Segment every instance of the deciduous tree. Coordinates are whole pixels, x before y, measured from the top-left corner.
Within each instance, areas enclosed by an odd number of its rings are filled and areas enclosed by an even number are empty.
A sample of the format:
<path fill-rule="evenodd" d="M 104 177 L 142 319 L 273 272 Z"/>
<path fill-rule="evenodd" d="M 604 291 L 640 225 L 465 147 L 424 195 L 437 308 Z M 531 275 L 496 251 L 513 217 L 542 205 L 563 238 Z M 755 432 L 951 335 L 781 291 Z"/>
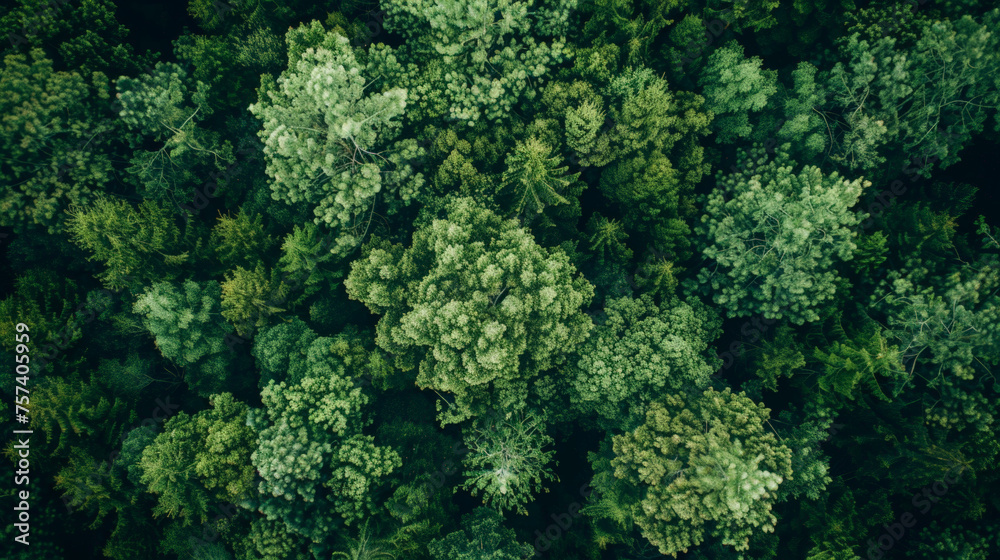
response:
<path fill-rule="evenodd" d="M 407 370 L 419 365 L 418 386 L 452 393 L 455 399 L 441 415 L 442 423 L 457 422 L 484 411 L 487 405 L 510 411 L 524 407 L 530 378 L 563 361 L 568 350 L 586 338 L 591 322 L 580 310 L 591 298 L 594 290 L 576 271 L 563 251 L 540 248 L 525 230 L 464 197 L 449 204 L 446 218 L 435 220 L 415 233 L 411 247 L 383 244 L 370 247 L 365 257 L 355 262 L 345 284 L 350 296 L 365 303 L 372 311 L 383 315 L 377 327 L 379 346 L 394 355 L 397 367 Z"/>
<path fill-rule="evenodd" d="M 704 255 L 712 262 L 700 271 L 698 278 L 705 292 L 736 317 L 759 313 L 769 319 L 787 318 L 797 324 L 819 319 L 814 307 L 835 294 L 837 273 L 834 266 L 837 261 L 850 260 L 855 249 L 853 228 L 864 217 L 851 212 L 867 182 L 843 178 L 836 172 L 825 176 L 819 168 L 806 166 L 796 173 L 796 166 L 781 150 L 775 159 L 766 162 L 761 148 L 750 155 L 758 160 L 739 172 L 719 177 L 720 189 L 709 193 L 701 223 L 697 228 Z"/>

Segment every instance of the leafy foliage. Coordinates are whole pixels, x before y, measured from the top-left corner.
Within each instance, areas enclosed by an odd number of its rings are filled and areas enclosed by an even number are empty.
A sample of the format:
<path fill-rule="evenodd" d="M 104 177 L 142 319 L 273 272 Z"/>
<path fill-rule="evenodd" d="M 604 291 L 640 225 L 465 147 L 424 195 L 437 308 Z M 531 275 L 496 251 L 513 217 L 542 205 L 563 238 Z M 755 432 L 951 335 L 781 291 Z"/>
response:
<path fill-rule="evenodd" d="M 787 317 L 796 324 L 819 319 L 813 307 L 835 294 L 837 274 L 832 266 L 839 260 L 850 260 L 855 248 L 853 227 L 861 220 L 848 209 L 857 202 L 864 185 L 860 179 L 848 180 L 835 173 L 826 176 L 817 167 L 805 167 L 796 174 L 789 158 L 779 152 L 779 157 L 769 161 L 758 159 L 754 165 L 741 172 L 718 177 L 723 192 L 715 191 L 708 196 L 704 215 L 698 229 L 704 253 L 716 266 L 699 271 L 699 280 L 706 290 L 710 287 L 713 300 L 727 309 L 733 317 L 760 313 L 767 319 Z M 749 157 L 761 158 L 759 149 Z"/>
<path fill-rule="evenodd" d="M 709 384 L 709 377 L 716 369 L 706 353 L 709 342 L 719 335 L 721 319 L 698 302 L 687 303 L 678 301 L 655 305 L 649 295 L 637 299 L 627 298 L 612 299 L 605 304 L 603 321 L 596 326 L 591 336 L 577 351 L 579 358 L 567 369 L 572 387 L 571 400 L 581 413 L 596 411 L 608 427 L 628 425 L 631 418 L 643 416 L 647 406 L 662 395 L 690 389 L 705 389 Z"/>
<path fill-rule="evenodd" d="M 389 213 L 397 211 L 415 196 L 424 180 L 405 161 L 420 154 L 414 140 L 391 143 L 398 136 L 399 120 L 406 106 L 407 91 L 401 87 L 366 95 L 367 83 L 346 38 L 336 33 L 323 31 L 319 21 L 288 31 L 289 67 L 275 82 L 262 84 L 260 101 L 249 108 L 264 123 L 259 137 L 263 140 L 273 199 L 290 204 L 304 204 L 314 209 L 315 223 L 325 225 L 338 231 L 337 251 L 350 250 L 363 239 L 377 202 L 381 202 Z M 383 190 L 392 197 L 375 197 Z"/>
<path fill-rule="evenodd" d="M 370 247 L 366 257 L 355 262 L 345 284 L 350 296 L 365 303 L 373 312 L 384 314 L 377 327 L 379 347 L 395 355 L 396 366 L 408 371 L 419 363 L 418 386 L 452 393 L 455 399 L 441 415 L 442 423 L 456 423 L 490 407 L 512 410 L 523 408 L 528 390 L 528 381 L 535 375 L 565 360 L 565 352 L 588 335 L 591 321 L 578 310 L 592 298 L 592 286 L 578 276 L 564 253 L 539 247 L 526 231 L 464 197 L 449 204 L 447 218 L 434 221 L 416 233 L 410 248 L 383 244 Z"/>
<path fill-rule="evenodd" d="M 644 424 L 632 431 L 613 438 L 614 458 L 609 462 L 617 482 L 640 499 L 630 504 L 632 516 L 646 538 L 664 554 L 673 555 L 703 542 L 706 532 L 738 550 L 746 550 L 750 535 L 755 531 L 772 532 L 777 519 L 770 512 L 778 487 L 791 473 L 791 451 L 763 429 L 769 410 L 741 395 L 734 395 L 728 389 L 721 394 L 709 389 L 698 399 L 688 400 L 672 395 L 650 406 Z"/>

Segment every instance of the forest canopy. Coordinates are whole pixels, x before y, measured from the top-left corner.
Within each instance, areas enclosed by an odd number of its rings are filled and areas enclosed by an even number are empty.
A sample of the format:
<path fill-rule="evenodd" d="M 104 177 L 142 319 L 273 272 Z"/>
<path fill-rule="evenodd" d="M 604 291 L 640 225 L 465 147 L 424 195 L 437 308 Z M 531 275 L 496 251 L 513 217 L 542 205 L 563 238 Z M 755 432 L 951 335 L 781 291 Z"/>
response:
<path fill-rule="evenodd" d="M 667 557 L 689 560 L 989 560 L 1000 556 L 1000 213 L 992 164 L 1000 147 L 1000 7 L 975 0 L 710 0 L 300 0 L 125 3 L 111 0 L 13 0 L 0 18 L 0 251 L 3 454 L 15 474 L 0 490 L 10 508 L 0 558 L 155 560 L 642 560 Z"/>

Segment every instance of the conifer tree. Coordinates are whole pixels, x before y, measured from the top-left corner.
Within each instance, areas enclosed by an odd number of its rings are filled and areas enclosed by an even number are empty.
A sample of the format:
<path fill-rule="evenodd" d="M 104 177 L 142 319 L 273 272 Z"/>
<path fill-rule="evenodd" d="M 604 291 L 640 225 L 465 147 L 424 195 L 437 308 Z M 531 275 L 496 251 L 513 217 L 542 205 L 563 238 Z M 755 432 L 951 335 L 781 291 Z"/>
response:
<path fill-rule="evenodd" d="M 136 288 L 152 283 L 176 278 L 182 265 L 187 263 L 199 246 L 197 242 L 188 245 L 185 235 L 191 233 L 193 229 L 182 230 L 166 207 L 153 201 L 145 201 L 136 208 L 124 201 L 99 196 L 89 208 L 73 207 L 66 227 L 73 242 L 91 254 L 88 260 L 104 262 L 106 269 L 96 275 L 111 289 Z"/>
<path fill-rule="evenodd" d="M 465 444 L 469 451 L 464 459 L 466 480 L 463 487 L 476 496 L 482 493 L 484 503 L 500 511 L 513 510 L 523 514 L 528 512 L 523 506 L 532 500 L 532 494 L 542 489 L 545 481 L 557 479 L 549 464 L 558 465 L 558 461 L 553 461 L 554 451 L 542 449 L 554 441 L 545 432 L 545 425 L 537 412 L 517 412 L 509 418 L 501 418 L 498 414 L 478 419 L 465 435 Z"/>

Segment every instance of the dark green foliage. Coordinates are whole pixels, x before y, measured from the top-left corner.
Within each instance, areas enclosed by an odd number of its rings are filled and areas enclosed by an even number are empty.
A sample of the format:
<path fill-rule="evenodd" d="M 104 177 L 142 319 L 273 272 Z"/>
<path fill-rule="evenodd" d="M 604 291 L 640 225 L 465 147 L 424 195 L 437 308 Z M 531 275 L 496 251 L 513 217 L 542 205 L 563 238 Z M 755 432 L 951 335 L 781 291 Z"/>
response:
<path fill-rule="evenodd" d="M 5 184 L 0 200 L 0 217 L 4 225 L 13 226 L 17 232 L 55 235 L 63 231 L 67 207 L 90 204 L 110 178 L 112 170 L 105 137 L 113 128 L 106 111 L 109 97 L 108 78 L 100 73 L 82 75 L 76 72 L 57 71 L 41 49 L 35 48 L 28 55 L 12 54 L 5 56 L 0 71 L 0 112 L 5 116 L 0 125 L 0 178 Z"/>
<path fill-rule="evenodd" d="M 4 348 L 13 351 L 18 341 L 15 337 L 20 331 L 16 330 L 16 323 L 23 323 L 30 327 L 28 345 L 40 353 L 32 356 L 38 358 L 44 355 L 57 353 L 58 349 L 80 339 L 82 322 L 76 313 L 81 294 L 75 280 L 60 277 L 54 271 L 43 269 L 30 269 L 16 278 L 14 293 L 0 302 L 0 339 Z"/>
<path fill-rule="evenodd" d="M 232 371 L 233 357 L 226 347 L 226 336 L 232 332 L 232 327 L 225 322 L 219 310 L 222 290 L 216 281 L 197 283 L 189 280 L 178 286 L 165 282 L 155 284 L 137 298 L 133 311 L 142 316 L 142 324 L 153 338 L 157 348 L 164 357 L 185 369 L 185 380 L 194 391 L 205 397 L 228 388 L 237 388 L 246 381 Z"/>
<path fill-rule="evenodd" d="M 50 48 L 62 67 L 78 69 L 85 75 L 95 72 L 101 72 L 109 76 L 137 73 L 143 69 L 154 56 L 148 52 L 140 56 L 128 39 L 130 32 L 116 17 L 117 5 L 111 0 L 79 0 L 71 2 L 47 2 L 43 0 L 18 0 L 13 8 L 0 19 L 0 34 L 9 41 L 11 51 L 40 47 Z"/>
<path fill-rule="evenodd" d="M 96 450 L 108 447 L 117 442 L 125 427 L 137 417 L 129 401 L 108 395 L 98 386 L 81 381 L 53 378 L 35 390 L 33 397 L 32 423 L 43 435 L 46 445 L 42 448 L 48 448 L 51 453 L 61 453 L 73 448 Z"/>
<path fill-rule="evenodd" d="M 492 509 L 480 507 L 462 518 L 462 530 L 451 533 L 441 539 L 433 541 L 428 547 L 432 558 L 436 560 L 477 560 L 487 557 L 493 560 L 517 560 L 532 552 L 531 545 L 518 543 L 513 531 L 503 526 L 501 516 Z M 488 556 L 484 556 L 485 551 L 489 551 Z"/>
<path fill-rule="evenodd" d="M 667 556 L 696 560 L 990 560 L 996 555 L 1000 497 L 1000 239 L 991 170 L 1000 134 L 1000 8 L 978 0 L 389 0 L 117 2 L 107 0 L 16 0 L 0 19 L 0 298 L 0 410 L 9 434 L 2 456 L 26 474 L 0 493 L 16 505 L 30 489 L 30 548 L 13 541 L 2 558 L 104 557 L 119 560 L 636 560 Z"/>
<path fill-rule="evenodd" d="M 127 287 L 134 290 L 153 282 L 174 279 L 199 247 L 201 241 L 188 244 L 189 237 L 195 232 L 195 228 L 179 226 L 167 206 L 146 200 L 136 208 L 125 201 L 100 197 L 89 207 L 74 207 L 70 209 L 67 227 L 71 240 L 89 254 L 88 260 L 103 262 L 106 270 L 96 275 L 109 288 L 115 290 Z"/>

